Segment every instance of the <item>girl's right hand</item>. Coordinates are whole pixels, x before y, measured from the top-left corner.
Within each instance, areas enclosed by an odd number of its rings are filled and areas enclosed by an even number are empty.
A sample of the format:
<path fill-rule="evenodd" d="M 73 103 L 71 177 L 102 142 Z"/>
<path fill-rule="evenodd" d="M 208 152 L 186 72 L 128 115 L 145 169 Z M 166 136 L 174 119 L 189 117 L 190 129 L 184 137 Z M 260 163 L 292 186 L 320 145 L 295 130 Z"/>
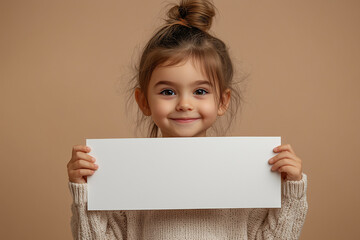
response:
<path fill-rule="evenodd" d="M 72 151 L 72 157 L 70 161 L 69 161 L 67 165 L 69 181 L 75 183 L 86 183 L 87 181 L 87 176 L 93 175 L 96 170 L 97 170 L 99 165 L 95 164 L 96 159 L 91 156 L 87 154 L 91 150 L 89 147 L 82 145 L 74 145 Z"/>

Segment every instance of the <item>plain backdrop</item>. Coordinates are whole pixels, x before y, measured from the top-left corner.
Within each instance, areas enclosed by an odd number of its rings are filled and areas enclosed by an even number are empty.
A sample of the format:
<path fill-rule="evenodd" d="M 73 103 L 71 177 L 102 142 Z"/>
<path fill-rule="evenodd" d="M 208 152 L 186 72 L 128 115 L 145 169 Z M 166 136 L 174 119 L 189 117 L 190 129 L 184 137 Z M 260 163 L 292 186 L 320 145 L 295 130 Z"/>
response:
<path fill-rule="evenodd" d="M 131 66 L 135 63 L 141 48 L 163 22 L 166 3 L 175 1 L 154 0 L 144 1 L 121 1 L 67 0 L 50 1 L 2 0 L 0 4 L 0 85 L 1 127 L 0 142 L 1 158 L 0 239 L 71 239 L 70 221 L 72 200 L 70 196 L 66 164 L 70 160 L 72 145 L 85 144 L 85 138 L 112 138 L 135 137 L 134 131 L 136 127 L 132 110 L 126 111 L 125 106 L 127 81 L 131 75 Z M 308 176 L 308 192 L 309 212 L 300 239 L 355 239 L 360 235 L 359 220 L 360 211 L 359 166 L 360 66 L 360 2 L 356 0 L 307 0 L 299 1 L 277 0 L 271 1 L 231 0 L 215 0 L 219 12 L 214 21 L 211 31 L 228 45 L 238 73 L 245 72 L 250 75 L 243 87 L 246 101 L 229 135 L 238 136 L 282 136 L 283 143 L 289 143 L 303 161 L 304 171 Z"/>

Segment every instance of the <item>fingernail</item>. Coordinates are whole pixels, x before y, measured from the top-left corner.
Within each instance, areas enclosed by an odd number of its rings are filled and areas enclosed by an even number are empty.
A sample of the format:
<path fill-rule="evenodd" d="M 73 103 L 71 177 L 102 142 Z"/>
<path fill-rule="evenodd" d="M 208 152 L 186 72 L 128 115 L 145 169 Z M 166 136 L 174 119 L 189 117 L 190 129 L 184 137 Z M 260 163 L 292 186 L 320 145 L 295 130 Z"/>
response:
<path fill-rule="evenodd" d="M 94 163 L 96 159 L 93 157 L 91 158 Z"/>

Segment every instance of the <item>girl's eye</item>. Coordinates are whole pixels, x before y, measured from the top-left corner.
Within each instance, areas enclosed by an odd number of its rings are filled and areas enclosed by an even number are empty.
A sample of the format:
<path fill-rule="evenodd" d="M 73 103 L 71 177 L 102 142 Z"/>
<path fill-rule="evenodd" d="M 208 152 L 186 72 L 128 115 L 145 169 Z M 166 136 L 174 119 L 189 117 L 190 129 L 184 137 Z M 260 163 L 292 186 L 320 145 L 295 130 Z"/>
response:
<path fill-rule="evenodd" d="M 161 90 L 160 94 L 165 95 L 174 95 L 175 94 L 173 90 L 167 89 L 166 89 L 162 91 Z"/>
<path fill-rule="evenodd" d="M 195 92 L 196 95 L 204 95 L 209 92 L 205 91 L 207 90 L 201 89 L 197 89 Z"/>

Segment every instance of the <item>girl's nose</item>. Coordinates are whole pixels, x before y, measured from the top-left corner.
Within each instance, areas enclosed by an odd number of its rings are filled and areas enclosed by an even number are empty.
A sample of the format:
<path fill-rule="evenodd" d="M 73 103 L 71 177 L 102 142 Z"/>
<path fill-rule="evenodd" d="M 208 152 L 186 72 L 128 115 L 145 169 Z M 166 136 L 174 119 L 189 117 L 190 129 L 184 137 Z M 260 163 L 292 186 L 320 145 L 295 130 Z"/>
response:
<path fill-rule="evenodd" d="M 193 106 L 190 101 L 187 97 L 181 97 L 178 102 L 176 108 L 177 111 L 192 111 L 194 107 Z"/>

